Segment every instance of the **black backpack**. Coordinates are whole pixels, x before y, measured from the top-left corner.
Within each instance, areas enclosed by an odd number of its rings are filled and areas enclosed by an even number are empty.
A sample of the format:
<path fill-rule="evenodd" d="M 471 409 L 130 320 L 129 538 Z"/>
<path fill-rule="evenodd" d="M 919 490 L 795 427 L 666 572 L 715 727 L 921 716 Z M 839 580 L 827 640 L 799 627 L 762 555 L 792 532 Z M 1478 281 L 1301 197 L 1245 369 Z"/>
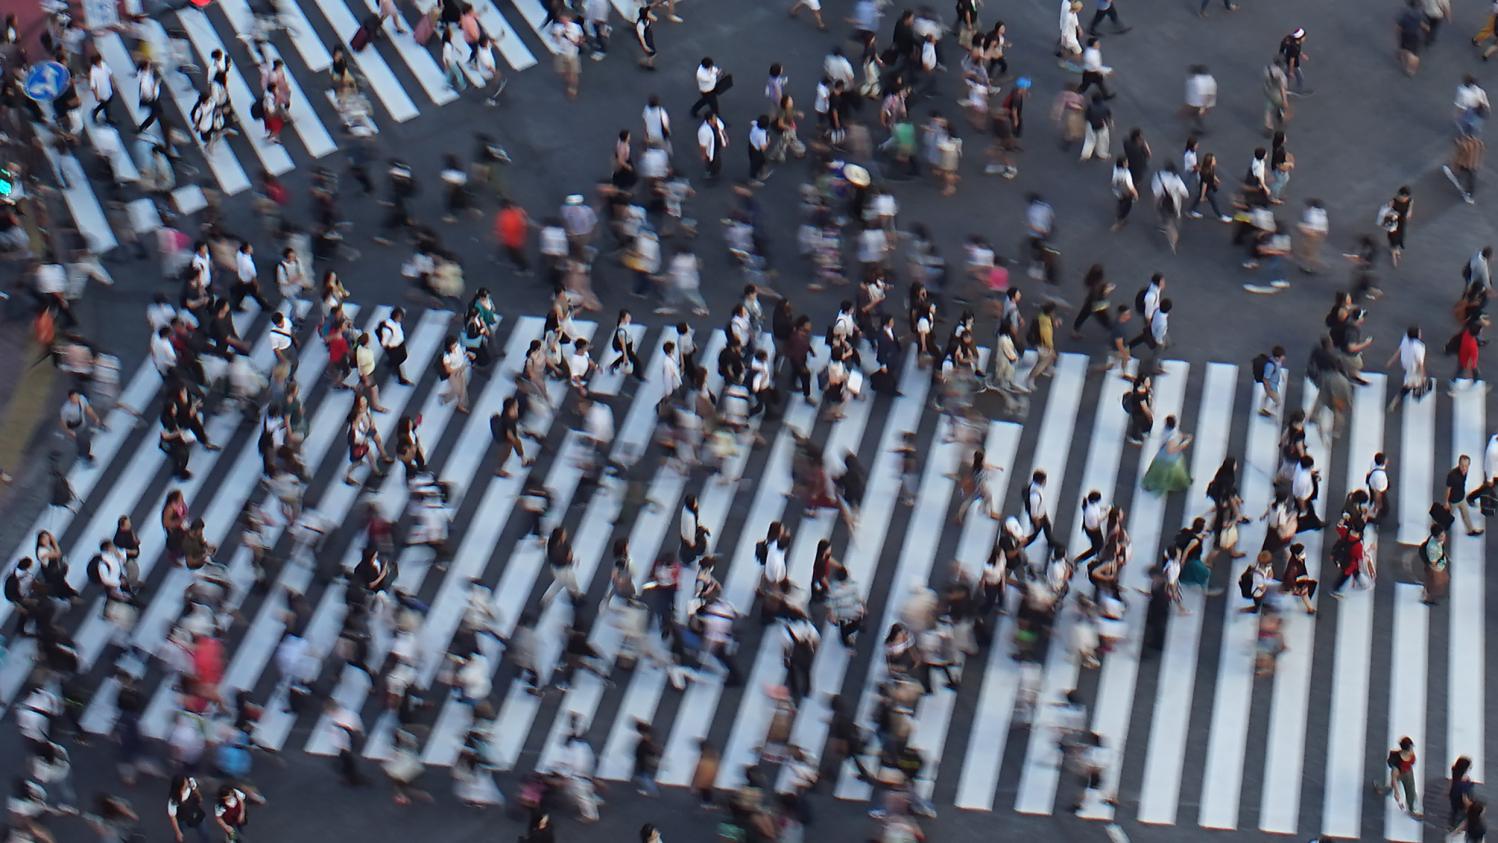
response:
<path fill-rule="evenodd" d="M 91 559 L 87 565 L 86 570 L 88 581 L 96 585 L 103 586 L 102 571 L 103 560 L 101 555 L 96 554 Z"/>
<path fill-rule="evenodd" d="M 1147 311 L 1146 304 L 1146 297 L 1150 288 L 1147 286 L 1140 289 L 1136 294 L 1134 301 L 1134 308 L 1141 316 L 1145 316 Z"/>
<path fill-rule="evenodd" d="M 1238 578 L 1238 583 L 1241 595 L 1245 599 L 1253 599 L 1253 575 L 1254 567 L 1250 564 Z"/>
<path fill-rule="evenodd" d="M 1271 359 L 1269 355 L 1261 353 L 1253 358 L 1251 365 L 1252 378 L 1255 383 L 1264 383 L 1264 372 Z"/>

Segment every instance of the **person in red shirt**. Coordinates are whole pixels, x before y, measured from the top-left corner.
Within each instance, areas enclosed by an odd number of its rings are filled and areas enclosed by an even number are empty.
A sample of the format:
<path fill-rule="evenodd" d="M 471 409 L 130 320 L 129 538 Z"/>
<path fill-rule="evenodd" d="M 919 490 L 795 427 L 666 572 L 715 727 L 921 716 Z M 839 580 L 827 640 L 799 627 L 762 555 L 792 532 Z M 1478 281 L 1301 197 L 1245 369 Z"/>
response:
<path fill-rule="evenodd" d="M 1457 370 L 1450 388 L 1454 395 L 1457 380 L 1467 379 L 1475 383 L 1481 376 L 1479 370 L 1479 352 L 1481 343 L 1478 336 L 1482 328 L 1481 320 L 1468 321 L 1456 338 Z"/>
<path fill-rule="evenodd" d="M 1400 738 L 1399 746 L 1390 751 L 1386 760 L 1389 771 L 1388 786 L 1375 784 L 1374 789 L 1381 797 L 1392 792 L 1399 807 L 1418 820 L 1422 817 L 1417 796 L 1415 769 L 1416 757 L 1413 740 L 1408 736 Z M 1399 791 L 1403 790 L 1403 799 Z"/>
<path fill-rule="evenodd" d="M 502 250 L 518 274 L 526 276 L 531 274 L 526 254 L 526 246 L 530 221 L 525 211 L 512 201 L 504 200 L 496 217 L 494 232 L 496 239 L 500 242 Z"/>
<path fill-rule="evenodd" d="M 325 339 L 328 351 L 329 371 L 333 386 L 338 389 L 348 389 L 344 382 L 350 371 L 352 357 L 350 353 L 350 345 L 347 332 L 343 330 L 335 330 Z"/>

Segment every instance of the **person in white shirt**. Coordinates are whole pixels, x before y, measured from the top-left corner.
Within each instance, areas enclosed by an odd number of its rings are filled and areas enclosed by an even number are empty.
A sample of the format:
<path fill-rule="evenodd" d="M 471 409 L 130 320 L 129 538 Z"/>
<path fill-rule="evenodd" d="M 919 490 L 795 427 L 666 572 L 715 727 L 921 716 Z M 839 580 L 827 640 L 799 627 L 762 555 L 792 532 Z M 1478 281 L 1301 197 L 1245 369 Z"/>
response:
<path fill-rule="evenodd" d="M 303 264 L 294 249 L 287 247 L 276 267 L 276 280 L 277 288 L 282 297 L 289 300 L 300 301 L 310 286 Z"/>
<path fill-rule="evenodd" d="M 1026 491 L 1025 510 L 1031 531 L 1025 542 L 1026 548 L 1037 538 L 1044 534 L 1048 546 L 1055 546 L 1054 532 L 1044 498 L 1044 491 L 1047 480 L 1047 473 L 1041 470 L 1035 470 Z"/>
<path fill-rule="evenodd" d="M 401 385 L 409 386 L 413 383 L 406 377 L 401 367 L 408 356 L 404 326 L 405 311 L 403 307 L 396 307 L 391 311 L 390 315 L 377 326 L 376 335 L 382 347 L 384 362 L 395 375 Z"/>
<path fill-rule="evenodd" d="M 96 123 L 107 123 L 112 126 L 116 124 L 110 108 L 115 96 L 115 84 L 113 75 L 104 63 L 101 55 L 95 54 L 91 59 L 88 80 L 89 86 L 96 103 L 90 114 L 92 120 Z"/>
<path fill-rule="evenodd" d="M 1079 14 L 1084 6 L 1081 0 L 1062 0 L 1060 10 L 1058 42 L 1058 46 L 1065 58 L 1073 60 L 1082 53 L 1081 39 L 1083 32 L 1079 19 Z"/>
<path fill-rule="evenodd" d="M 150 354 L 153 364 L 164 380 L 176 366 L 178 362 L 178 356 L 171 339 L 171 328 L 163 325 L 150 340 Z"/>
<path fill-rule="evenodd" d="M 768 131 L 769 121 L 768 116 L 762 115 L 752 121 L 748 136 L 749 177 L 753 184 L 759 185 L 773 172 L 767 168 L 767 155 L 769 147 L 769 135 Z"/>
<path fill-rule="evenodd" d="M 245 240 L 236 253 L 236 283 L 232 285 L 230 297 L 231 306 L 237 311 L 242 311 L 244 299 L 253 297 L 263 310 L 269 310 L 270 306 L 261 291 L 258 279 L 258 272 L 253 256 L 253 245 Z"/>
<path fill-rule="evenodd" d="M 211 288 L 212 280 L 212 259 L 206 241 L 199 241 L 190 260 L 192 275 L 192 283 L 197 293 L 205 293 Z"/>
<path fill-rule="evenodd" d="M 457 337 L 449 337 L 441 361 L 442 372 L 446 375 L 447 388 L 440 396 L 444 404 L 456 400 L 458 413 L 469 413 L 468 388 L 469 362 L 466 352 L 459 343 Z"/>
<path fill-rule="evenodd" d="M 708 309 L 700 291 L 701 282 L 699 261 L 696 255 L 684 247 L 680 247 L 670 262 L 667 273 L 667 292 L 663 306 L 658 308 L 655 312 L 662 315 L 676 312 L 679 306 L 686 305 L 691 307 L 695 316 L 708 316 Z"/>
<path fill-rule="evenodd" d="M 1371 466 L 1365 477 L 1369 498 L 1367 510 L 1369 521 L 1376 524 L 1381 522 L 1386 511 L 1389 486 L 1389 479 L 1387 471 L 1387 457 L 1382 451 L 1374 455 Z"/>
<path fill-rule="evenodd" d="M 1329 219 L 1324 205 L 1321 200 L 1312 198 L 1306 201 L 1301 218 L 1297 225 L 1296 236 L 1294 240 L 1294 256 L 1296 264 L 1304 273 L 1315 274 L 1324 266 L 1320 255 L 1321 247 L 1329 232 Z"/>
<path fill-rule="evenodd" d="M 127 584 L 124 579 L 125 563 L 125 555 L 110 539 L 100 541 L 98 556 L 89 563 L 95 567 L 89 577 L 96 580 L 104 589 L 108 600 L 123 601 L 128 599 Z"/>
<path fill-rule="evenodd" d="M 473 62 L 477 67 L 483 79 L 492 85 L 492 92 L 484 99 L 484 104 L 490 107 L 497 106 L 497 99 L 507 85 L 507 79 L 500 69 L 495 54 L 493 39 L 486 33 L 481 35 L 475 46 Z"/>
<path fill-rule="evenodd" d="M 1205 131 L 1204 119 L 1216 104 L 1217 98 L 1217 82 L 1204 65 L 1195 65 L 1190 70 L 1185 89 L 1185 109 L 1192 119 L 1194 130 L 1199 133 Z"/>
<path fill-rule="evenodd" d="M 585 40 L 583 30 L 569 14 L 564 13 L 559 15 L 550 32 L 553 43 L 556 49 L 555 64 L 556 70 L 563 79 L 567 97 L 574 100 L 577 96 L 580 74 L 580 51 Z"/>
<path fill-rule="evenodd" d="M 465 57 L 461 48 L 457 35 L 461 31 L 455 27 L 451 27 L 443 32 L 442 39 L 441 59 L 444 70 L 447 86 L 456 92 L 461 92 L 466 89 L 468 83 L 462 68 Z"/>
<path fill-rule="evenodd" d="M 1082 527 L 1090 545 L 1087 549 L 1073 558 L 1072 565 L 1078 565 L 1100 553 L 1103 548 L 1105 539 L 1104 525 L 1109 509 L 1103 504 L 1101 491 L 1094 489 L 1087 494 L 1081 505 Z"/>
<path fill-rule="evenodd" d="M 1164 370 L 1159 364 L 1159 359 L 1168 344 L 1168 317 L 1173 305 L 1171 299 L 1163 298 L 1149 322 L 1149 330 L 1151 357 L 1147 371 L 1157 375 L 1162 374 Z"/>
<path fill-rule="evenodd" d="M 796 0 L 788 11 L 789 17 L 797 17 L 799 10 L 804 7 L 811 12 L 814 20 L 819 31 L 826 32 L 828 28 L 823 19 L 821 11 L 821 0 Z"/>
<path fill-rule="evenodd" d="M 1124 226 L 1138 196 L 1137 188 L 1133 183 L 1132 176 L 1127 166 L 1126 158 L 1120 157 L 1115 161 L 1111 182 L 1111 189 L 1116 200 L 1115 220 L 1110 229 L 1116 231 Z"/>
<path fill-rule="evenodd" d="M 1463 82 L 1457 87 L 1454 104 L 1456 121 L 1460 122 L 1472 109 L 1480 107 L 1485 111 L 1490 110 L 1489 100 L 1485 91 L 1478 83 L 1475 77 L 1469 74 L 1463 77 Z"/>
<path fill-rule="evenodd" d="M 585 399 L 587 395 L 587 379 L 597 367 L 589 354 L 587 340 L 579 337 L 574 340 L 573 349 L 566 359 L 566 365 L 570 384 L 577 393 L 580 399 Z"/>
<path fill-rule="evenodd" d="M 663 407 L 668 404 L 680 389 L 683 383 L 681 369 L 675 357 L 676 347 L 675 343 L 668 341 L 662 346 L 660 383 L 662 394 L 658 407 Z"/>
<path fill-rule="evenodd" d="M 1484 246 L 1472 254 L 1462 274 L 1465 285 L 1469 287 L 1476 285 L 1485 292 L 1491 293 L 1493 288 L 1491 263 L 1494 249 L 1490 246 Z"/>
<path fill-rule="evenodd" d="M 161 80 L 154 66 L 147 59 L 141 59 L 137 65 L 136 75 L 139 94 L 138 98 L 140 106 L 147 114 L 137 128 L 137 135 L 154 123 L 160 122 L 163 138 L 167 139 L 170 133 L 160 99 Z"/>
<path fill-rule="evenodd" d="M 1085 93 L 1089 87 L 1096 85 L 1106 99 L 1111 99 L 1116 95 L 1110 91 L 1105 83 L 1105 76 L 1111 71 L 1102 64 L 1100 40 L 1096 36 L 1088 39 L 1086 48 L 1082 54 L 1082 79 L 1076 89 L 1077 93 Z"/>
<path fill-rule="evenodd" d="M 699 503 L 696 495 L 687 495 L 680 514 L 680 524 L 679 533 L 681 541 L 679 557 L 682 564 L 692 564 L 706 552 L 708 539 L 710 532 L 706 526 L 701 524 Z"/>
<path fill-rule="evenodd" d="M 695 74 L 696 84 L 699 96 L 690 109 L 689 113 L 695 120 L 705 108 L 712 115 L 720 112 L 719 96 L 720 86 L 724 80 L 721 69 L 717 67 L 711 57 L 703 57 Z"/>
<path fill-rule="evenodd" d="M 1180 220 L 1186 206 L 1186 201 L 1189 197 L 1189 190 L 1172 161 L 1153 177 L 1151 186 L 1163 233 L 1172 252 L 1176 251 L 1179 240 Z"/>
<path fill-rule="evenodd" d="M 590 58 L 594 61 L 600 61 L 605 57 L 610 29 L 608 22 L 612 8 L 611 0 L 585 0 L 584 8 L 587 25 L 585 33 L 591 41 L 591 53 Z"/>
<path fill-rule="evenodd" d="M 824 77 L 833 81 L 842 81 L 846 89 L 852 89 L 856 78 L 853 66 L 846 57 L 841 47 L 834 47 L 824 59 L 823 70 Z M 774 104 L 779 104 L 777 99 Z"/>
<path fill-rule="evenodd" d="M 192 122 L 193 126 L 205 148 L 210 149 L 222 134 L 222 120 L 208 93 L 204 91 L 189 111 L 189 118 Z"/>
<path fill-rule="evenodd" d="M 1403 369 L 1403 376 L 1400 390 L 1390 402 L 1387 408 L 1391 413 L 1408 395 L 1414 394 L 1418 398 L 1423 396 L 1427 389 L 1426 360 L 1426 347 L 1418 327 L 1410 326 L 1395 352 L 1386 363 L 1386 368 L 1391 367 L 1397 359 Z"/>
<path fill-rule="evenodd" d="M 661 104 L 659 96 L 651 94 L 642 113 L 642 118 L 644 126 L 644 135 L 647 145 L 659 146 L 670 152 L 670 121 L 668 113 Z"/>
<path fill-rule="evenodd" d="M 726 128 L 716 111 L 710 111 L 699 126 L 698 135 L 699 150 L 703 161 L 707 178 L 714 181 L 721 173 L 724 149 L 728 143 Z"/>
<path fill-rule="evenodd" d="M 279 362 L 288 366 L 294 363 L 295 350 L 294 346 L 295 342 L 291 327 L 283 312 L 276 311 L 271 314 L 270 343 L 273 353 Z"/>

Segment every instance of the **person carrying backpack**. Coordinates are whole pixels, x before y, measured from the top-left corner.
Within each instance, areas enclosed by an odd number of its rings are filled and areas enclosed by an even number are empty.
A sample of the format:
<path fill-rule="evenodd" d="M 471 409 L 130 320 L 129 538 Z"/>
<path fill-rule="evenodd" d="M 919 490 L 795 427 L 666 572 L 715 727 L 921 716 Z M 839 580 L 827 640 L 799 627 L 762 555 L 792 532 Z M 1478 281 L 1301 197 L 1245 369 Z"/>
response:
<path fill-rule="evenodd" d="M 1252 361 L 1250 370 L 1255 383 L 1263 387 L 1263 393 L 1258 410 L 1259 414 L 1267 418 L 1274 418 L 1282 412 L 1284 407 L 1284 395 L 1288 380 L 1288 370 L 1286 366 L 1286 350 L 1281 346 L 1275 345 L 1269 354 L 1259 354 Z"/>

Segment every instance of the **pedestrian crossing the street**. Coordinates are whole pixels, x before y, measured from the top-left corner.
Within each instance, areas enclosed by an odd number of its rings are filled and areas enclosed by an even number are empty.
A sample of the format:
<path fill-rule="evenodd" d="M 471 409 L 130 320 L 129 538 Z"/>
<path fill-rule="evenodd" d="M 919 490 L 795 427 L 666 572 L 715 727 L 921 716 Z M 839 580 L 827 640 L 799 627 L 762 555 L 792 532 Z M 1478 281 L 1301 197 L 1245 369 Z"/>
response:
<path fill-rule="evenodd" d="M 85 81 L 78 81 L 88 147 L 76 156 L 47 147 L 54 172 L 63 176 L 62 194 L 75 223 L 96 253 L 107 252 L 126 240 L 116 228 L 124 224 L 105 215 L 109 190 L 87 165 L 96 153 L 112 162 L 117 180 L 126 185 L 140 184 L 156 169 L 148 165 L 149 144 L 161 142 L 163 127 L 158 123 L 140 133 L 135 128 L 145 119 L 136 78 L 137 57 L 147 53 L 158 66 L 167 119 L 193 141 L 206 165 L 199 176 L 176 175 L 186 194 L 175 196 L 175 212 L 191 213 L 202 207 L 202 187 L 233 197 L 253 188 L 252 176 L 262 171 L 278 176 L 336 153 L 353 118 L 341 107 L 327 75 L 333 63 L 332 48 L 342 46 L 363 96 L 371 105 L 370 128 L 408 122 L 424 112 L 457 101 L 462 94 L 450 86 L 440 60 L 442 26 L 418 43 L 415 16 L 385 18 L 378 38 L 361 50 L 352 49 L 356 32 L 379 10 L 378 0 L 281 0 L 275 18 L 260 18 L 249 0 L 222 0 L 202 9 L 188 7 L 139 22 L 133 30 L 95 32 L 91 43 L 114 78 L 118 98 L 112 110 L 119 130 L 87 118 L 95 103 Z M 490 37 L 501 73 L 524 71 L 537 66 L 536 50 L 549 54 L 555 48 L 541 3 L 478 1 L 472 4 L 482 32 Z M 241 134 L 206 145 L 192 126 L 192 109 L 206 83 L 200 71 L 178 73 L 178 66 L 205 67 L 216 50 L 230 59 L 226 91 Z M 290 97 L 287 127 L 279 144 L 268 139 L 250 112 L 263 93 L 261 67 L 281 60 Z M 153 207 L 133 212 L 129 220 L 136 234 L 150 234 L 164 224 Z M 494 89 L 475 64 L 463 64 L 463 75 L 475 88 Z M 149 197 L 136 201 L 151 206 Z"/>
<path fill-rule="evenodd" d="M 867 726 L 886 675 L 882 641 L 914 589 L 947 584 L 956 565 L 980 575 L 1006 516 L 1021 513 L 1032 474 L 1045 472 L 1044 507 L 1073 555 L 1086 546 L 1077 503 L 1092 489 L 1124 510 L 1132 549 L 1118 643 L 1087 666 L 1073 643 L 1084 615 L 1074 594 L 1024 662 L 1013 657 L 1025 623 L 1010 603 L 987 646 L 977 648 L 915 704 L 910 743 L 924 758 L 917 789 L 939 809 L 1049 815 L 1075 808 L 1084 820 L 1420 841 L 1424 826 L 1370 790 L 1389 748 L 1406 735 L 1416 741 L 1423 795 L 1458 754 L 1472 758 L 1474 779 L 1484 777 L 1484 538 L 1452 535 L 1450 599 L 1426 606 L 1411 545 L 1427 535 L 1426 513 L 1461 454 L 1481 468 L 1487 439 L 1484 384 L 1459 384 L 1385 410 L 1392 386 L 1378 373 L 1356 388 L 1340 439 L 1312 427 L 1307 441 L 1321 475 L 1316 511 L 1333 524 L 1344 494 L 1363 487 L 1375 453 L 1387 453 L 1392 490 L 1375 587 L 1323 600 L 1337 574 L 1321 531 L 1298 534 L 1321 584 L 1313 616 L 1289 599 L 1282 609 L 1284 650 L 1266 671 L 1259 625 L 1236 581 L 1265 536 L 1285 412 L 1260 412 L 1264 391 L 1232 363 L 1166 360 L 1154 383 L 1155 426 L 1141 447 L 1125 441 L 1127 378 L 1080 353 L 1061 354 L 1024 418 L 986 418 L 979 430 L 990 471 L 981 496 L 961 485 L 972 456 L 937 407 L 931 372 L 906 353 L 891 396 L 867 390 L 838 416 L 792 392 L 770 419 L 758 414 L 716 472 L 683 472 L 655 446 L 670 326 L 634 323 L 626 329 L 646 359 L 643 379 L 609 368 L 615 354 L 600 338 L 587 392 L 619 421 L 605 452 L 620 473 L 591 473 L 592 446 L 576 420 L 574 386 L 555 380 L 525 427 L 542 443 L 497 463 L 490 418 L 517 389 L 528 346 L 544 336 L 541 317 L 506 318 L 492 345 L 503 352 L 472 387 L 471 413 L 446 400 L 436 367 L 455 315 L 435 309 L 406 317 L 407 385 L 380 369 L 378 431 L 389 444 L 402 416 L 415 421 L 431 473 L 447 486 L 453 521 L 441 557 L 422 543 L 396 549 L 396 588 L 409 612 L 396 632 L 377 622 L 358 660 L 343 647 L 347 578 L 364 551 L 366 514 L 375 509 L 408 531 L 420 505 L 401 465 L 350 485 L 344 435 L 354 393 L 330 387 L 327 350 L 309 335 L 291 371 L 305 398 L 308 513 L 290 523 L 261 479 L 258 425 L 228 410 L 211 417 L 207 432 L 223 451 L 194 450 L 190 479 L 174 480 L 150 421 L 160 378 L 148 361 L 129 380 L 93 445 L 96 462 L 67 470 L 81 506 L 42 512 L 8 560 L 30 554 L 38 530 L 57 535 L 83 599 L 66 621 L 89 692 L 80 722 L 97 735 L 113 731 L 126 684 L 141 696 L 140 731 L 165 739 L 178 718 L 184 596 L 198 575 L 167 560 L 157 514 L 173 490 L 203 522 L 227 591 L 221 700 L 243 693 L 264 707 L 253 738 L 267 748 L 329 757 L 344 745 L 339 719 L 319 703 L 326 696 L 367 725 L 359 755 L 388 759 L 403 724 L 378 673 L 393 652 L 411 660 L 410 682 L 430 690 L 417 734 L 426 764 L 454 765 L 476 720 L 488 718 L 495 763 L 516 772 L 557 766 L 573 733 L 587 736 L 603 780 L 631 779 L 637 723 L 650 723 L 662 749 L 661 784 L 688 786 L 703 742 L 722 751 L 717 786 L 738 787 L 770 741 L 828 756 L 833 700 Z M 694 495 L 725 599 L 740 611 L 735 683 L 711 656 L 680 678 L 652 631 L 638 642 L 606 597 L 616 539 L 626 539 L 639 588 L 657 556 L 676 556 L 682 503 Z M 867 603 L 868 621 L 851 649 L 824 620 L 808 697 L 786 717 L 772 690 L 785 683 L 784 636 L 758 621 L 756 547 L 773 521 L 790 529 L 790 579 L 808 583 L 817 547 L 826 540 Z M 1146 642 L 1151 572 L 1177 530 L 1210 509 L 1205 489 L 1227 456 L 1238 457 L 1243 561 L 1218 558 L 1209 589 L 1185 588 L 1181 611 L 1169 610 L 1158 651 Z M 133 629 L 110 622 L 82 564 L 124 513 L 140 525 L 143 601 Z M 828 477 L 856 459 L 868 476 L 856 518 L 826 508 L 802 513 L 792 470 L 805 439 L 814 443 Z M 518 675 L 504 641 L 529 614 L 536 630 L 532 662 L 544 686 L 561 674 L 576 612 L 600 665 L 538 695 Z M 473 607 L 476 581 L 496 635 L 478 637 L 488 689 L 476 699 L 456 695 L 446 653 Z M 1102 739 L 1101 788 L 1086 793 L 1059 748 L 1063 703 L 1072 690 L 1086 703 L 1086 725 Z M 538 485 L 551 495 L 538 533 L 562 526 L 570 533 L 581 602 L 542 598 L 552 579 L 525 498 Z M 1160 497 L 1140 488 L 1172 415 L 1190 435 L 1190 490 Z M 0 669 L 0 705 L 13 706 L 33 677 L 34 641 L 16 636 Z M 830 798 L 869 801 L 876 791 L 848 763 L 823 769 Z M 248 506 L 264 514 L 269 582 L 260 589 L 241 514 Z M 253 308 L 235 319 L 260 368 L 273 360 L 265 314 Z M 714 330 L 699 339 L 710 392 L 723 386 L 716 362 L 726 335 Z M 314 686 L 319 704 L 294 708 L 289 665 Z M 348 305 L 355 322 L 371 332 L 392 308 Z M 908 486 L 899 446 L 914 431 L 920 466 Z M 610 337 L 602 323 L 576 322 L 577 337 Z M 1309 382 L 1290 393 L 1309 409 L 1317 392 Z M 12 633 L 14 606 L 0 603 L 0 626 Z M 879 746 L 872 740 L 859 760 L 876 770 Z M 1026 551 L 1037 565 L 1048 557 L 1044 541 Z M 677 615 L 686 613 L 690 589 L 676 592 Z M 302 658 L 284 659 L 289 635 Z M 1082 573 L 1071 590 L 1093 592 Z"/>

